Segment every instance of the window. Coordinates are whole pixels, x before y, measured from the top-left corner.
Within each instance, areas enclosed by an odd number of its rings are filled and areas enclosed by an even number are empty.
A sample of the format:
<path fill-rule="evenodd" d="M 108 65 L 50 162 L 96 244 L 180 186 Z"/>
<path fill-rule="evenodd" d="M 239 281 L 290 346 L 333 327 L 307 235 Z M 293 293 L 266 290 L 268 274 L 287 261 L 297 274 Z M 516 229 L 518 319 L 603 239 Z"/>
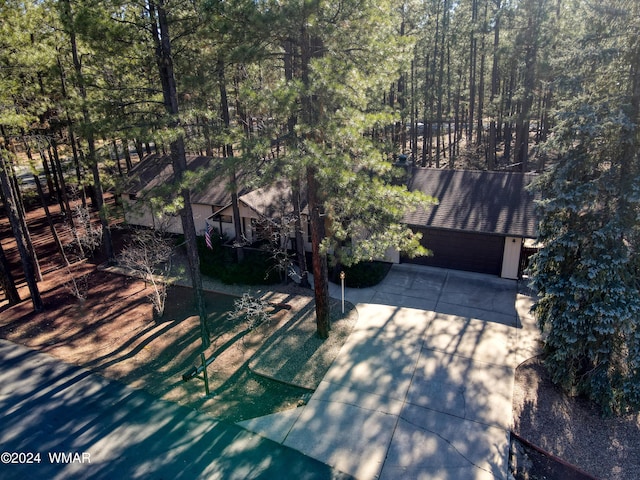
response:
<path fill-rule="evenodd" d="M 230 215 L 218 214 L 213 217 L 213 219 L 217 220 L 221 223 L 233 223 L 232 216 Z M 212 210 L 212 214 L 214 214 L 224 208 L 224 206 L 218 205 L 213 205 L 211 206 Z"/>

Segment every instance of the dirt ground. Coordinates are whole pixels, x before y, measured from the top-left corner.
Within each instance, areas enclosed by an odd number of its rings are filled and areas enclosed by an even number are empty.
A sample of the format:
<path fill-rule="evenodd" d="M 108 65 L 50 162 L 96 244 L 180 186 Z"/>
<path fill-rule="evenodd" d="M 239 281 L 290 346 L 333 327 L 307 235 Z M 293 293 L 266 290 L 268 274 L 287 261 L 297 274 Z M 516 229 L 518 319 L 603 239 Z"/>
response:
<path fill-rule="evenodd" d="M 62 258 L 55 249 L 42 209 L 34 209 L 26 215 L 43 274 L 43 281 L 38 284 L 46 309 L 40 313 L 34 313 L 29 299 L 8 309 L 2 292 L 0 292 L 0 337 L 48 353 L 66 362 L 87 368 L 99 374 L 145 390 L 155 396 L 197 408 L 218 418 L 233 422 L 293 407 L 309 391 L 260 377 L 248 370 L 248 361 L 265 340 L 299 310 L 309 303 L 309 298 L 289 298 L 293 311 L 275 310 L 270 321 L 247 333 L 243 323 L 230 321 L 225 314 L 233 308 L 234 297 L 205 292 L 212 344 L 205 355 L 217 357 L 208 369 L 211 395 L 205 398 L 202 377 L 183 382 L 182 374 L 200 364 L 199 320 L 193 307 L 191 289 L 180 287 L 170 287 L 164 315 L 159 319 L 154 316 L 148 296 L 152 290 L 141 280 L 100 271 L 96 267 L 104 259 L 77 262 L 69 269 L 63 267 Z M 19 284 L 21 299 L 29 298 L 29 292 L 23 280 L 18 252 L 7 219 L 2 217 L 0 221 L 0 240 Z M 68 245 L 73 243 L 57 205 L 50 205 L 62 243 Z M 73 276 L 87 297 L 81 301 L 72 295 L 69 280 Z M 113 234 L 116 249 L 122 246 L 127 231 L 114 227 Z"/>
<path fill-rule="evenodd" d="M 594 478 L 612 480 L 634 480 L 640 478 L 640 415 L 630 415 L 613 418 L 603 418 L 596 407 L 582 398 L 569 397 L 552 383 L 540 359 L 536 356 L 520 365 L 516 371 L 513 407 L 514 411 L 514 431 L 529 442 L 573 465 L 577 466 L 589 476 L 573 471 L 530 448 L 522 447 L 526 455 L 520 458 L 521 473 L 516 478 L 525 480 L 544 479 L 581 479 Z"/>
<path fill-rule="evenodd" d="M 210 293 L 205 294 L 209 315 L 207 321 L 212 334 L 212 344 L 206 355 L 217 357 L 208 368 L 210 389 L 215 394 L 205 398 L 203 381 L 200 377 L 184 382 L 181 375 L 200 362 L 199 320 L 194 311 L 191 290 L 181 287 L 171 287 L 167 301 L 167 308 L 163 317 L 155 319 L 147 295 L 151 292 L 141 280 L 97 271 L 94 265 L 84 263 L 73 270 L 77 276 L 86 276 L 88 287 L 86 300 L 80 301 L 72 296 L 64 284 L 65 273 L 52 272 L 47 274 L 45 284 L 51 288 L 42 288 L 45 312 L 33 313 L 29 301 L 1 312 L 0 337 L 44 352 L 70 363 L 87 368 L 101 375 L 147 391 L 157 397 L 191 406 L 219 418 L 233 422 L 293 407 L 307 391 L 257 376 L 249 371 L 248 362 L 257 349 L 292 314 L 285 310 L 276 311 L 271 321 L 248 333 L 242 322 L 230 322 L 225 313 L 233 308 L 233 297 Z"/>

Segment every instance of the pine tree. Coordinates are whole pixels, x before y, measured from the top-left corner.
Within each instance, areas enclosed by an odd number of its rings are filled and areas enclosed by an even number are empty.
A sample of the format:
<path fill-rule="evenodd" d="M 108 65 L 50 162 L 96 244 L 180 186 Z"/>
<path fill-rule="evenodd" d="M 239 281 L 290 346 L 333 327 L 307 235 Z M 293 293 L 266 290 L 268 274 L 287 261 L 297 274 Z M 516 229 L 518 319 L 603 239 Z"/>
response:
<path fill-rule="evenodd" d="M 418 239 L 410 230 L 400 224 L 405 208 L 427 199 L 408 193 L 405 187 L 391 185 L 395 175 L 390 160 L 386 155 L 387 146 L 369 133 L 375 130 L 382 130 L 398 121 L 381 102 L 385 90 L 400 77 L 408 65 L 408 54 L 413 48 L 405 43 L 407 39 L 397 35 L 401 22 L 399 6 L 391 2 L 344 2 L 340 7 L 320 1 L 308 2 L 291 1 L 284 4 L 276 17 L 281 26 L 277 31 L 287 32 L 288 36 L 280 44 L 285 46 L 285 70 L 290 72 L 276 97 L 286 99 L 290 111 L 286 122 L 290 131 L 288 155 L 279 158 L 276 164 L 305 178 L 311 229 L 312 255 L 318 336 L 326 338 L 330 331 L 329 313 L 327 252 L 333 251 L 337 261 L 347 265 L 379 257 L 391 246 L 416 253 L 423 253 Z"/>
<path fill-rule="evenodd" d="M 640 410 L 640 309 L 638 235 L 640 204 L 640 73 L 639 12 L 637 3 L 620 0 L 602 7 L 576 1 L 572 6 L 582 20 L 577 35 L 575 22 L 561 43 L 564 47 L 563 55 L 557 59 L 560 74 L 555 88 L 566 100 L 556 118 L 557 125 L 547 146 L 549 152 L 557 155 L 555 166 L 537 182 L 544 199 L 540 204 L 539 241 L 545 246 L 535 257 L 531 271 L 540 297 L 534 308 L 540 327 L 545 335 L 545 361 L 553 380 L 572 393 L 583 393 L 599 403 L 605 413 Z"/>

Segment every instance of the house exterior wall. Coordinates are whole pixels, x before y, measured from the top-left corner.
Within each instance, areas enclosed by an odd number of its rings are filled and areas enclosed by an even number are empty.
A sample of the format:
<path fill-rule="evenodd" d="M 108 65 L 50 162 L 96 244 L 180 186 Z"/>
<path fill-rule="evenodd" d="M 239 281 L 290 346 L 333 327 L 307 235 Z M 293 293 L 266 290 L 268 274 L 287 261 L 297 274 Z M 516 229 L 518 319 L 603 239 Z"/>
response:
<path fill-rule="evenodd" d="M 128 194 L 121 195 L 123 207 L 126 222 L 131 225 L 142 226 L 152 228 L 154 228 L 154 220 L 150 208 L 143 206 L 140 202 L 130 199 Z"/>
<path fill-rule="evenodd" d="M 240 202 L 239 209 L 241 221 L 241 228 L 244 236 L 248 242 L 252 242 L 256 240 L 256 236 L 250 220 L 256 220 L 259 218 L 257 213 Z M 236 235 L 235 232 L 235 225 L 233 219 L 233 210 L 232 206 L 228 206 L 223 209 L 218 211 L 220 215 L 225 216 L 231 219 L 231 222 L 221 222 L 216 219 L 209 219 L 209 223 L 215 228 L 222 231 L 221 233 L 229 238 L 234 239 Z M 207 216 L 208 217 L 212 216 L 210 212 Z"/>
<path fill-rule="evenodd" d="M 523 242 L 521 238 L 515 237 L 505 237 L 504 249 L 501 274 L 501 278 L 516 279 L 518 278 L 520 259 L 521 251 Z"/>
<path fill-rule="evenodd" d="M 206 228 L 206 220 L 212 213 L 212 206 L 204 204 L 192 204 L 192 212 L 197 236 L 203 236 L 205 232 Z"/>
<path fill-rule="evenodd" d="M 125 217 L 125 221 L 129 224 L 132 225 L 158 229 L 162 227 L 166 232 L 176 234 L 182 234 L 182 225 L 179 216 L 162 216 L 154 214 L 149 205 L 146 205 L 142 202 L 135 200 L 131 200 L 127 194 L 122 194 L 122 200 Z"/>
<path fill-rule="evenodd" d="M 149 205 L 146 205 L 142 202 L 130 199 L 128 194 L 122 194 L 122 198 L 125 220 L 128 224 L 156 229 L 162 226 L 166 232 L 174 234 L 183 234 L 182 223 L 179 215 L 163 215 L 153 214 Z M 211 205 L 196 204 L 192 204 L 192 212 L 197 235 L 204 235 L 206 224 L 206 218 L 211 215 L 212 209 Z"/>
<path fill-rule="evenodd" d="M 389 248 L 385 253 L 383 260 L 383 261 L 396 264 L 401 262 L 400 261 L 400 253 L 397 249 L 393 248 Z"/>
<path fill-rule="evenodd" d="M 243 233 L 249 242 L 258 241 L 255 229 L 251 224 L 251 220 L 257 220 L 260 218 L 256 211 L 252 209 L 240 202 L 239 208 Z M 208 222 L 219 231 L 222 225 L 222 234 L 230 238 L 235 238 L 235 229 L 233 219 L 233 210 L 231 206 L 228 206 L 216 213 L 226 216 L 232 220 L 231 222 L 221 222 L 216 219 L 209 219 Z M 304 247 L 307 252 L 311 252 L 311 241 L 309 231 L 308 223 L 306 215 L 302 215 L 302 220 L 301 222 L 303 230 Z"/>

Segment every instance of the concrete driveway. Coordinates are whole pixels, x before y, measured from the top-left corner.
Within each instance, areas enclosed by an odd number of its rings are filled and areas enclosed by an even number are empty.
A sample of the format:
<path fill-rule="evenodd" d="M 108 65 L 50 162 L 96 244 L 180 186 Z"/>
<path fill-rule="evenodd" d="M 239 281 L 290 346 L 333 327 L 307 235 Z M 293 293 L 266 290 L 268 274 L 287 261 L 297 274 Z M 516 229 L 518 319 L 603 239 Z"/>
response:
<path fill-rule="evenodd" d="M 512 419 L 512 397 L 515 366 L 533 353 L 536 341 L 523 332 L 533 331 L 533 320 L 527 313 L 532 300 L 518 295 L 516 282 L 485 275 L 403 264 L 394 265 L 386 279 L 375 288 L 346 290 L 346 299 L 357 305 L 360 319 L 332 366 L 305 407 L 242 422 L 242 426 L 299 451 L 360 479 L 506 479 L 508 468 L 508 440 Z M 341 298 L 340 286 L 331 286 L 331 296 Z"/>

